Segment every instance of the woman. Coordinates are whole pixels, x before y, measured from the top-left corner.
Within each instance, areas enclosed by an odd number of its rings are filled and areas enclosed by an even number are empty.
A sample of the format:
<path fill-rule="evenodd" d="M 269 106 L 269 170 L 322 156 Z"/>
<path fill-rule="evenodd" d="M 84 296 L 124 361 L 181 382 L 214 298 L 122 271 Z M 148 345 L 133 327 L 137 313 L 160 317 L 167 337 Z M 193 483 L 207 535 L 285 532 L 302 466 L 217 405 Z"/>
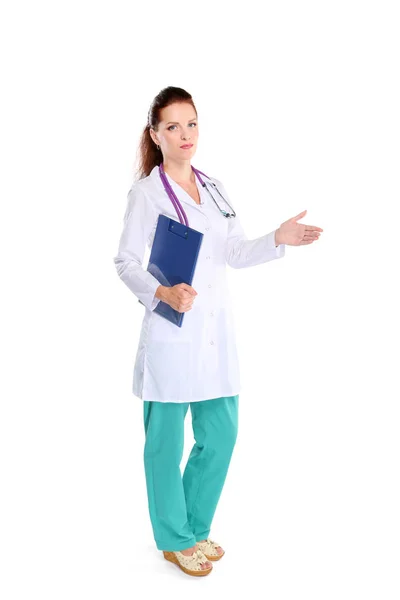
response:
<path fill-rule="evenodd" d="M 191 575 L 208 575 L 212 569 L 212 562 L 223 557 L 224 550 L 209 537 L 212 520 L 225 480 L 238 431 L 239 367 L 235 341 L 234 324 L 226 278 L 226 265 L 236 268 L 249 267 L 284 257 L 286 244 L 298 246 L 312 243 L 323 229 L 297 223 L 306 211 L 285 222 L 276 230 L 254 240 L 248 240 L 237 216 L 226 218 L 221 210 L 233 214 L 234 208 L 221 181 L 202 175 L 208 187 L 204 187 L 190 161 L 196 151 L 199 133 L 197 114 L 191 95 L 181 88 L 167 87 L 157 95 L 151 106 L 141 140 L 139 178 L 130 188 L 118 253 L 114 260 L 119 276 L 145 307 L 133 376 L 133 394 L 143 400 L 145 437 L 144 461 L 149 510 L 155 542 L 166 558 Z M 184 210 L 190 227 L 201 232 L 203 236 L 192 284 L 164 285 L 142 266 L 146 243 L 151 250 L 159 214 L 180 221 L 163 178 L 163 173 Z M 184 441 L 184 419 L 190 405 L 195 442 L 182 477 L 180 470 Z M 181 328 L 153 311 L 161 300 L 185 315 Z"/>

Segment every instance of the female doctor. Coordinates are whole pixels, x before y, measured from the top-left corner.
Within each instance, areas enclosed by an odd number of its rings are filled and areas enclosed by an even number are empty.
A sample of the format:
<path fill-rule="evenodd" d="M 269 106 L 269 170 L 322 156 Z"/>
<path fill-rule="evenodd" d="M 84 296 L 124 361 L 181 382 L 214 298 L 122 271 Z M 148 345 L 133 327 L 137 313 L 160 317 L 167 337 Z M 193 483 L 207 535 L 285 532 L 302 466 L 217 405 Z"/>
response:
<path fill-rule="evenodd" d="M 239 368 L 230 298 L 226 278 L 226 265 L 236 268 L 249 267 L 284 257 L 286 244 L 296 246 L 310 244 L 319 238 L 321 228 L 297 223 L 306 210 L 281 224 L 279 228 L 257 239 L 249 240 L 243 230 L 231 201 L 221 181 L 193 168 L 190 162 L 196 151 L 199 133 L 197 112 L 191 95 L 180 87 L 166 87 L 156 96 L 152 103 L 141 139 L 139 177 L 129 191 L 118 252 L 114 259 L 118 275 L 145 307 L 133 375 L 133 394 L 143 400 L 145 437 L 144 462 L 149 512 L 156 545 L 166 558 L 191 575 L 208 575 L 212 570 L 212 562 L 224 556 L 223 548 L 209 537 L 212 521 L 225 480 L 238 431 Z M 142 265 L 146 243 L 151 251 L 159 214 L 179 221 L 178 202 L 187 225 L 203 234 L 192 285 L 182 283 L 172 286 L 163 285 Z M 184 419 L 190 405 L 195 442 L 182 477 L 180 469 L 184 442 Z M 185 315 L 181 328 L 153 311 L 161 300 Z"/>

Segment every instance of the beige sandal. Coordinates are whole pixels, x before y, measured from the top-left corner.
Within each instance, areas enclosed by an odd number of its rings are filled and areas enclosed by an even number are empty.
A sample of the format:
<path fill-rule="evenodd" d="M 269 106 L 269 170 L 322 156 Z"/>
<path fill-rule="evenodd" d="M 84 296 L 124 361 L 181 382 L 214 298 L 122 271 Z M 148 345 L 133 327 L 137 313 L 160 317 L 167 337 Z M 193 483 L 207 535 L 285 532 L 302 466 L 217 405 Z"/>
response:
<path fill-rule="evenodd" d="M 203 569 L 201 565 L 207 562 L 207 558 L 200 549 L 194 551 L 191 556 L 187 556 L 178 551 L 163 551 L 164 557 L 167 560 L 176 564 L 186 573 L 193 576 L 203 576 L 207 575 L 212 571 L 213 567 L 207 569 Z"/>
<path fill-rule="evenodd" d="M 217 549 L 220 545 L 208 538 L 203 542 L 197 542 L 196 544 L 199 550 L 204 553 L 207 559 L 211 561 L 215 561 L 219 560 L 224 556 L 225 552 L 221 554 L 217 553 Z"/>

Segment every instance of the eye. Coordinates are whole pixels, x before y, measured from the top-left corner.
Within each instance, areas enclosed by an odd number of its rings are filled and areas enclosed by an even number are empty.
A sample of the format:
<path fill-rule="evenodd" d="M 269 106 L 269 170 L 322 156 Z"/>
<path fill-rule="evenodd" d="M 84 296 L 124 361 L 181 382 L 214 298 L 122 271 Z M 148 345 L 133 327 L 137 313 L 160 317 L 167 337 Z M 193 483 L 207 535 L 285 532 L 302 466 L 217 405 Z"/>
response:
<path fill-rule="evenodd" d="M 171 128 L 176 127 L 176 125 L 172 125 L 168 127 L 167 130 L 171 130 Z M 197 123 L 190 123 L 190 125 L 194 125 L 194 127 L 197 127 Z"/>

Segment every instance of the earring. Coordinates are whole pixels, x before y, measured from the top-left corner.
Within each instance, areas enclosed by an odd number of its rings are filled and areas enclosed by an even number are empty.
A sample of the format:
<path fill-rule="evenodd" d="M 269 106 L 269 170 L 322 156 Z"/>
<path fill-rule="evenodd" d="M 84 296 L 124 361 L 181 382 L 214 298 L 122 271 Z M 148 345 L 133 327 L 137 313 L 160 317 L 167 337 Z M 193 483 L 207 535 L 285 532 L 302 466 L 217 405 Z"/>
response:
<path fill-rule="evenodd" d="M 160 148 L 160 146 L 159 145 L 155 145 L 157 146 L 157 150 L 161 149 Z"/>

